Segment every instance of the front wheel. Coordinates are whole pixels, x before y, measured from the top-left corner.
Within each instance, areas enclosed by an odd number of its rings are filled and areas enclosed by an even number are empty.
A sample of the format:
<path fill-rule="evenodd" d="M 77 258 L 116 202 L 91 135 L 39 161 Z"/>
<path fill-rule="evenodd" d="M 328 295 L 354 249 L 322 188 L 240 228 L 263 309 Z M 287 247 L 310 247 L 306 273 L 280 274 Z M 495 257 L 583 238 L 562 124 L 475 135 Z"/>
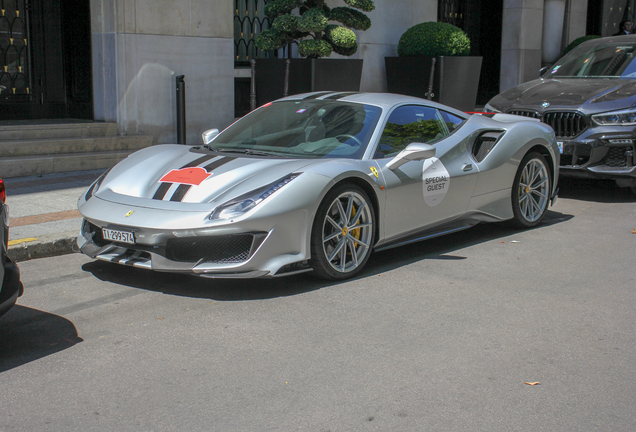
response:
<path fill-rule="evenodd" d="M 311 240 L 311 258 L 310 263 L 316 276 L 324 279 L 339 280 L 352 277 L 361 271 L 368 260 L 374 243 L 375 227 L 375 216 L 373 206 L 367 194 L 358 186 L 345 184 L 332 189 L 326 196 L 319 207 L 313 224 Z"/>
<path fill-rule="evenodd" d="M 541 154 L 534 152 L 526 155 L 523 159 L 515 176 L 512 188 L 511 196 L 514 216 L 512 222 L 512 224 L 520 228 L 528 228 L 536 226 L 543 220 L 547 211 L 550 198 L 551 186 L 551 177 L 547 162 Z"/>

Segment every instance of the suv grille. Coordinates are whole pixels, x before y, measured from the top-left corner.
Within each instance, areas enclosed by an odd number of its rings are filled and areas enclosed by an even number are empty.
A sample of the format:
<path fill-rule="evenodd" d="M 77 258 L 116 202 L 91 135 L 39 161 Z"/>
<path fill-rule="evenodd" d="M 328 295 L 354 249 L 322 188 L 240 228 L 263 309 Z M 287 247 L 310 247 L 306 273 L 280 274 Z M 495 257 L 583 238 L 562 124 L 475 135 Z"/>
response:
<path fill-rule="evenodd" d="M 220 263 L 238 263 L 246 261 L 249 257 L 254 237 L 252 234 L 239 234 L 235 235 L 230 235 L 203 237 L 193 237 L 169 239 L 166 246 L 166 258 L 174 261 L 183 262 L 197 262 L 202 259 L 205 262 Z"/>
<path fill-rule="evenodd" d="M 548 112 L 543 114 L 542 122 L 543 122 L 551 126 L 554 130 L 557 137 L 573 137 L 578 135 L 586 129 L 587 125 L 584 116 L 575 112 Z"/>
<path fill-rule="evenodd" d="M 508 111 L 508 114 L 518 115 L 521 116 L 539 119 L 541 118 L 540 114 L 534 111 L 520 110 L 511 110 L 513 111 Z"/>
<path fill-rule="evenodd" d="M 584 115 L 574 112 L 547 112 L 543 114 L 543 118 L 538 112 L 530 110 L 511 110 L 506 113 L 532 118 L 539 119 L 553 128 L 557 137 L 568 138 L 576 136 L 585 130 L 587 126 Z"/>

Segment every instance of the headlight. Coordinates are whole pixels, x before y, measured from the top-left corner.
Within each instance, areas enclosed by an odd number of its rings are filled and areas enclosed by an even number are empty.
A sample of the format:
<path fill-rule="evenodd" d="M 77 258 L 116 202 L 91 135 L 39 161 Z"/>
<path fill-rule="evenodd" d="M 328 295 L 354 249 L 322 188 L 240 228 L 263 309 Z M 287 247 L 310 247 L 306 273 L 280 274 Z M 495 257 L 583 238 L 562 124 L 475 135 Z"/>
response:
<path fill-rule="evenodd" d="M 592 116 L 592 120 L 597 124 L 603 126 L 613 126 L 611 125 L 620 126 L 631 126 L 636 125 L 636 110 L 624 110 L 618 111 L 594 115 Z"/>
<path fill-rule="evenodd" d="M 101 185 L 104 179 L 110 171 L 113 168 L 110 168 L 97 179 L 91 186 L 86 193 L 85 198 L 86 202 L 87 201 L 97 192 Z"/>
<path fill-rule="evenodd" d="M 287 184 L 300 175 L 300 173 L 295 173 L 289 175 L 261 188 L 252 191 L 238 197 L 219 206 L 210 214 L 209 220 L 228 219 L 241 216 L 254 208 Z"/>
<path fill-rule="evenodd" d="M 484 112 L 499 113 L 501 113 L 501 111 L 496 109 L 488 103 L 486 103 L 486 105 L 484 107 Z"/>

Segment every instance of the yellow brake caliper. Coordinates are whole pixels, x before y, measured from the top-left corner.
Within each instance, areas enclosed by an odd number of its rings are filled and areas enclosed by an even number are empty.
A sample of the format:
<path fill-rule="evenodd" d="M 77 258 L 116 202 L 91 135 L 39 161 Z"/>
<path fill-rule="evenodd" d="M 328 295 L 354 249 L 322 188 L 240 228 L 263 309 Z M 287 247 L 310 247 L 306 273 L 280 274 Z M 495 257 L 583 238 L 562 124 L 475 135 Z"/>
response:
<path fill-rule="evenodd" d="M 361 235 L 361 228 L 356 228 L 358 229 L 354 229 L 350 230 L 351 236 L 355 238 L 357 240 L 359 240 Z M 352 219 L 356 216 L 356 211 L 355 206 L 352 206 L 352 213 L 351 217 Z M 358 248 L 358 243 L 355 243 L 354 248 Z M 360 221 L 358 221 L 359 225 Z"/>

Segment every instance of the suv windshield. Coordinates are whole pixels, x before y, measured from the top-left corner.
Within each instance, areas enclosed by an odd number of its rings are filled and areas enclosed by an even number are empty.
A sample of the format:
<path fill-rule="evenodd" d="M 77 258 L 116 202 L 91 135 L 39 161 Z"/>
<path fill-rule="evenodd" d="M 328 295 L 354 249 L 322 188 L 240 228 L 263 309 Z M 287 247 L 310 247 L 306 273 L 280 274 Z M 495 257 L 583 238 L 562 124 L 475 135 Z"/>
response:
<path fill-rule="evenodd" d="M 636 62 L 633 62 L 636 43 L 626 43 L 615 40 L 615 41 L 598 44 L 583 44 L 573 50 L 553 65 L 545 78 L 619 78 L 636 78 Z"/>
<path fill-rule="evenodd" d="M 308 158 L 361 158 L 367 147 L 381 113 L 381 108 L 374 106 L 330 100 L 300 100 L 274 102 L 251 113 L 232 125 L 215 138 L 208 146 L 213 150 L 219 151 L 242 152 L 249 154 L 269 155 L 279 157 Z"/>

